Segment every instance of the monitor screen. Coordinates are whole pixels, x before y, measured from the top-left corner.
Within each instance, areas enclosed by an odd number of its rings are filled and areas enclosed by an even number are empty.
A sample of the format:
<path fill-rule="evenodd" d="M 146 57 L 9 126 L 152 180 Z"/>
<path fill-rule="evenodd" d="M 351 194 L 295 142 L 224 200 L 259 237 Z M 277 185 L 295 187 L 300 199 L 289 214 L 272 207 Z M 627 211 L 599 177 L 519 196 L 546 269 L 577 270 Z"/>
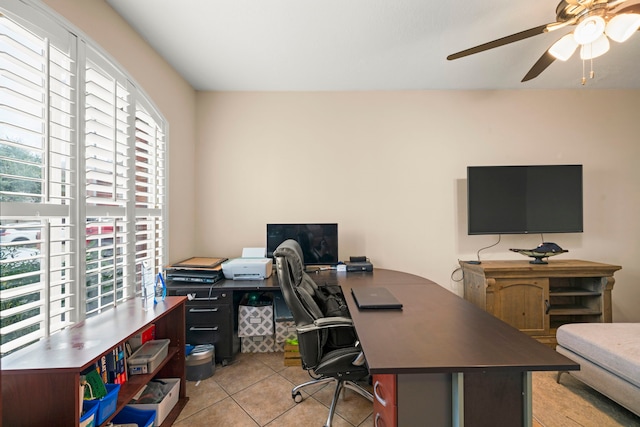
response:
<path fill-rule="evenodd" d="M 304 261 L 305 265 L 336 265 L 338 262 L 338 223 L 325 223 L 323 224 L 267 224 L 267 257 L 273 257 L 273 251 L 284 241 L 288 239 L 294 239 L 299 243 L 303 251 Z"/>
<path fill-rule="evenodd" d="M 570 233 L 583 231 L 583 206 L 582 165 L 541 165 L 539 166 L 471 166 L 467 168 L 468 212 L 468 234 L 516 234 L 539 233 Z"/>

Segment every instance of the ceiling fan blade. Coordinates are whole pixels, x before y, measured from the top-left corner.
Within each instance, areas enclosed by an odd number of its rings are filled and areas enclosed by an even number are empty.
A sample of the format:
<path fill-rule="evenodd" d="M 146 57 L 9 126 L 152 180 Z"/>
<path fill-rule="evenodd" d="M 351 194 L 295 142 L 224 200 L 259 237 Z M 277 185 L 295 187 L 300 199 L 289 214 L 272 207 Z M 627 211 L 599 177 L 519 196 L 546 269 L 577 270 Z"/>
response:
<path fill-rule="evenodd" d="M 640 14 L 640 3 L 636 3 L 625 7 L 620 8 L 620 9 L 615 11 L 616 14 L 635 13 L 636 13 Z"/>
<path fill-rule="evenodd" d="M 448 60 L 452 60 L 457 59 L 505 45 L 544 33 L 547 29 L 547 25 L 543 25 L 533 28 L 517 33 L 492 41 L 446 56 Z"/>
<path fill-rule="evenodd" d="M 552 55 L 547 50 L 538 60 L 520 82 L 525 82 L 533 79 L 539 75 L 548 67 L 554 62 L 556 58 Z"/>

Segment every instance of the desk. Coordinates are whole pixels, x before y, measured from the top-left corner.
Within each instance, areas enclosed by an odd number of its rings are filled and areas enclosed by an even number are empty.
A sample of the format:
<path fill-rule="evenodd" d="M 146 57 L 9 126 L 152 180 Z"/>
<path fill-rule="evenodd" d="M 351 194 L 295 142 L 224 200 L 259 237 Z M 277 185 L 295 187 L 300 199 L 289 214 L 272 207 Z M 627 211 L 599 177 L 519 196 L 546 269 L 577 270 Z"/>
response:
<path fill-rule="evenodd" d="M 579 370 L 579 365 L 431 281 L 415 275 L 384 269 L 375 269 L 373 273 L 360 272 L 338 273 L 332 270 L 309 274 L 317 284 L 338 283 L 342 288 L 371 373 L 376 378 L 392 378 L 397 391 L 393 395 L 397 413 L 394 417 L 394 425 L 405 427 L 418 426 L 530 426 L 532 422 L 531 401 L 531 371 Z M 350 293 L 352 287 L 386 286 L 404 305 L 403 311 L 359 311 Z M 263 281 L 224 281 L 214 286 L 215 291 L 278 291 L 277 279 L 274 274 L 270 279 Z"/>
<path fill-rule="evenodd" d="M 531 405 L 531 371 L 579 370 L 579 365 L 431 281 L 411 274 L 376 268 L 373 273 L 315 274 L 311 276 L 318 283 L 336 281 L 342 288 L 372 375 L 393 375 L 396 380 L 397 424 L 403 427 L 417 425 L 450 426 L 530 426 L 532 422 Z M 383 286 L 388 288 L 404 306 L 402 311 L 359 311 L 350 294 L 351 287 Z"/>

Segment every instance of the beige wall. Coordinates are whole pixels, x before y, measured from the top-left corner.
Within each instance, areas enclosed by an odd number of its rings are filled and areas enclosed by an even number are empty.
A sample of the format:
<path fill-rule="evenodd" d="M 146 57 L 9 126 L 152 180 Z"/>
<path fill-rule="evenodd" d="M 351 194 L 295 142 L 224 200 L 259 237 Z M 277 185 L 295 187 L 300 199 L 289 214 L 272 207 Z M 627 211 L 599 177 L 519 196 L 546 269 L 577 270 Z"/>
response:
<path fill-rule="evenodd" d="M 640 102 L 640 91 L 603 91 L 578 88 L 573 91 L 458 91 L 323 93 L 197 93 L 102 0 L 44 0 L 108 51 L 133 77 L 152 98 L 170 125 L 170 261 L 193 255 L 238 257 L 243 246 L 264 246 L 266 222 L 339 222 L 341 259 L 366 254 L 376 266 L 407 271 L 429 278 L 459 294 L 459 272 L 454 272 L 458 259 L 474 259 L 477 250 L 497 241 L 495 236 L 466 236 L 466 166 L 500 164 L 583 163 L 585 174 L 585 232 L 581 234 L 547 235 L 545 240 L 554 241 L 571 252 L 560 256 L 620 264 L 613 295 L 614 321 L 640 321 L 640 273 L 639 260 L 640 170 L 635 164 L 640 157 L 636 117 Z M 508 248 L 533 248 L 539 243 L 539 236 L 505 236 L 499 245 L 481 253 L 482 259 L 522 259 Z"/>
<path fill-rule="evenodd" d="M 191 256 L 193 249 L 195 230 L 193 226 L 195 197 L 193 165 L 194 161 L 194 142 L 195 90 L 160 56 L 103 0 L 45 0 L 44 3 L 77 27 L 100 46 L 127 71 L 153 101 L 169 124 L 169 173 L 169 261 L 176 261 Z"/>
<path fill-rule="evenodd" d="M 424 276 L 460 294 L 459 271 L 454 273 L 458 259 L 475 259 L 476 251 L 497 241 L 497 236 L 467 236 L 466 231 L 466 169 L 467 165 L 580 163 L 584 165 L 585 233 L 545 235 L 545 240 L 556 242 L 570 252 L 561 256 L 623 265 L 623 269 L 617 274 L 613 300 L 615 321 L 640 321 L 640 265 L 640 245 L 636 244 L 640 233 L 640 168 L 636 167 L 640 154 L 636 120 L 640 99 L 640 91 L 602 91 L 578 89 L 574 91 L 448 91 L 321 93 L 197 93 L 196 183 L 199 196 L 196 202 L 197 254 L 238 257 L 243 247 L 265 246 L 265 224 L 272 222 L 339 222 L 340 259 L 366 254 L 376 266 L 401 270 Z M 540 241 L 540 235 L 503 236 L 501 244 L 480 253 L 482 259 L 524 259 L 508 248 L 534 248 Z"/>

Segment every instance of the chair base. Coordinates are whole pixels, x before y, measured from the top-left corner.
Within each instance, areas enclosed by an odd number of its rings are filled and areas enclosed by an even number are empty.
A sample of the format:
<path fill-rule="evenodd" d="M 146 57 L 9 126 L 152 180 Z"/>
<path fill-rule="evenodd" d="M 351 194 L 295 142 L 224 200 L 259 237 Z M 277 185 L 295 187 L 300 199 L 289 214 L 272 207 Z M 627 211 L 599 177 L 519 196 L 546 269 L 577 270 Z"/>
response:
<path fill-rule="evenodd" d="M 353 390 L 371 402 L 373 402 L 373 395 L 368 391 L 353 381 L 349 380 L 344 380 L 331 377 L 315 379 L 296 386 L 292 390 L 292 397 L 295 402 L 299 403 L 303 400 L 302 396 L 301 389 L 308 386 L 334 382 L 336 383 L 334 394 L 330 407 L 328 417 L 324 427 L 331 427 L 332 420 L 335 413 L 337 403 L 340 393 L 346 388 Z"/>

